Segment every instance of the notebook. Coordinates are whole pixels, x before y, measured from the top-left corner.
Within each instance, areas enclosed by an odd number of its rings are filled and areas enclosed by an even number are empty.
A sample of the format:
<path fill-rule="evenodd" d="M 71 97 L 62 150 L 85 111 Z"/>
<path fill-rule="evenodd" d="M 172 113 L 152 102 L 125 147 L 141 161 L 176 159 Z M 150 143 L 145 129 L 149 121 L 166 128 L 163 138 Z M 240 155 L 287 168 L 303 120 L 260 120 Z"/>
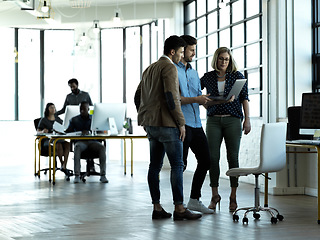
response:
<path fill-rule="evenodd" d="M 233 85 L 232 88 L 229 93 L 226 97 L 224 96 L 209 96 L 210 99 L 217 100 L 223 100 L 227 101 L 234 95 L 236 100 L 237 96 L 238 97 L 243 87 L 247 80 L 248 79 L 237 79 Z"/>

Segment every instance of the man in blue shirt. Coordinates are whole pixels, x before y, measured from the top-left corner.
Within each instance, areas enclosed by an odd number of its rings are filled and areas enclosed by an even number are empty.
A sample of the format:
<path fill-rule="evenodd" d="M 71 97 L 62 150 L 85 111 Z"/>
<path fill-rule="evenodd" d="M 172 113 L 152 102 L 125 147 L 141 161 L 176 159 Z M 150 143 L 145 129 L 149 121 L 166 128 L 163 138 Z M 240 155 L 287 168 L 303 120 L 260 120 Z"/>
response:
<path fill-rule="evenodd" d="M 194 37 L 187 35 L 180 36 L 187 44 L 184 50 L 184 56 L 176 66 L 178 71 L 178 75 L 181 95 L 181 106 L 186 122 L 185 129 L 186 127 L 186 137 L 183 143 L 183 160 L 186 169 L 189 147 L 195 155 L 197 160 L 197 167 L 193 177 L 190 199 L 187 206 L 188 209 L 205 213 L 213 213 L 214 211 L 208 208 L 200 201 L 201 193 L 201 189 L 210 166 L 210 155 L 206 136 L 203 130 L 200 117 L 199 105 L 203 105 L 210 101 L 207 95 L 202 95 L 200 81 L 197 71 L 191 67 L 190 63 L 195 55 L 195 52 L 197 41 Z"/>
<path fill-rule="evenodd" d="M 97 152 L 99 153 L 100 169 L 100 181 L 103 183 L 108 183 L 108 180 L 105 175 L 106 173 L 106 150 L 105 146 L 101 143 L 95 140 L 80 140 L 75 143 L 74 152 L 74 172 L 75 174 L 74 183 L 80 183 L 80 176 L 81 164 L 80 166 L 81 153 L 87 149 L 91 151 Z M 89 102 L 81 102 L 80 107 L 80 115 L 75 116 L 71 119 L 68 127 L 66 130 L 67 133 L 72 132 L 83 131 L 81 132 L 85 135 L 90 132 L 91 122 L 92 116 L 88 114 L 89 108 Z"/>

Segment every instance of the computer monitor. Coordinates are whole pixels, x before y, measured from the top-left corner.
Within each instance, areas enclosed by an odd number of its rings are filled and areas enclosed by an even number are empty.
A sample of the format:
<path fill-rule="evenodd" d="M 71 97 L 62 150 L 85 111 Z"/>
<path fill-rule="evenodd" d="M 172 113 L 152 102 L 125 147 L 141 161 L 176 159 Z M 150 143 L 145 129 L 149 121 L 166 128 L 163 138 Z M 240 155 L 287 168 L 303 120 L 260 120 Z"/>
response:
<path fill-rule="evenodd" d="M 66 107 L 65 114 L 63 122 L 64 129 L 67 129 L 69 125 L 70 119 L 80 114 L 80 105 L 69 105 L 67 106 Z M 89 106 L 89 112 L 91 115 L 94 109 L 94 106 Z"/>
<path fill-rule="evenodd" d="M 311 135 L 313 136 L 318 129 L 319 132 L 320 128 L 320 93 L 303 93 L 302 97 L 302 101 L 300 117 L 300 129 L 299 133 L 305 135 Z"/>
<path fill-rule="evenodd" d="M 94 106 L 94 111 L 92 119 L 91 128 L 92 131 L 106 131 L 110 130 L 109 123 L 110 123 L 110 119 L 113 118 L 115 122 L 118 133 L 122 131 L 126 115 L 126 104 L 124 103 L 96 103 Z"/>
<path fill-rule="evenodd" d="M 71 119 L 72 118 L 80 114 L 80 109 L 79 105 L 69 105 L 67 106 L 66 107 L 65 114 L 63 122 L 64 129 L 67 129 L 69 125 L 69 123 Z"/>

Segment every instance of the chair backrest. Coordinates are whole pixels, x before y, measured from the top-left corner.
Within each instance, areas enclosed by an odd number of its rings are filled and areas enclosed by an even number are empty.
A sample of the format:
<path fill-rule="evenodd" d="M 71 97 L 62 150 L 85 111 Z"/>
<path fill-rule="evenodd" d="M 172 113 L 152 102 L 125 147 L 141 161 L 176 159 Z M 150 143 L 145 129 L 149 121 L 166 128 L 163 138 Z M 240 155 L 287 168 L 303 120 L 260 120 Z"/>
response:
<path fill-rule="evenodd" d="M 38 129 L 38 125 L 41 119 L 42 118 L 38 118 L 34 119 L 34 124 L 36 131 Z"/>
<path fill-rule="evenodd" d="M 279 171 L 285 166 L 286 162 L 286 130 L 287 124 L 283 122 L 277 123 L 271 123 L 263 124 L 261 132 L 260 153 L 260 162 L 259 169 L 262 173 L 275 172 Z"/>

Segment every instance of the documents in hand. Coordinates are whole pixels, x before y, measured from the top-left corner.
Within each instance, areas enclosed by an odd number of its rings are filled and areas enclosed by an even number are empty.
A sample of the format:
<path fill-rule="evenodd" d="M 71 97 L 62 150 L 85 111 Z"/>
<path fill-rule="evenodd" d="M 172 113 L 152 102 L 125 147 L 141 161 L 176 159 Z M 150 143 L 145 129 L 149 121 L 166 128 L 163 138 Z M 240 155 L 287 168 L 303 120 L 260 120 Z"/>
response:
<path fill-rule="evenodd" d="M 56 121 L 55 121 L 53 125 L 53 130 L 58 133 L 61 134 L 65 134 L 64 130 L 64 126 Z"/>
<path fill-rule="evenodd" d="M 237 79 L 233 85 L 232 88 L 229 93 L 227 97 L 221 96 L 209 96 L 210 99 L 214 100 L 218 100 L 227 101 L 234 95 L 236 100 L 237 96 L 238 97 L 243 87 L 247 80 L 248 79 Z"/>

